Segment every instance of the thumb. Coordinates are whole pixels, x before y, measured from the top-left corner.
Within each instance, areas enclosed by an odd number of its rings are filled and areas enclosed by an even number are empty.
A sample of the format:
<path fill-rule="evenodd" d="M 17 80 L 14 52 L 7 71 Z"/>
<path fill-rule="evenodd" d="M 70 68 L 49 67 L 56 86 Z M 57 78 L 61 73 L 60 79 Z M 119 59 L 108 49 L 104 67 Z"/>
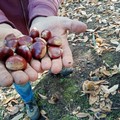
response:
<path fill-rule="evenodd" d="M 5 24 L 1 24 L 0 27 L 1 28 L 0 31 L 0 40 L 3 40 L 7 35 L 12 34 L 13 34 L 17 37 L 22 36 L 22 33 L 18 30 L 14 28 L 13 28 L 9 25 Z"/>
<path fill-rule="evenodd" d="M 72 20 L 68 18 L 64 17 L 63 16 L 62 22 L 64 29 L 68 30 L 73 33 L 78 33 L 85 32 L 87 28 L 87 25 L 84 23 L 80 21 L 76 20 Z"/>

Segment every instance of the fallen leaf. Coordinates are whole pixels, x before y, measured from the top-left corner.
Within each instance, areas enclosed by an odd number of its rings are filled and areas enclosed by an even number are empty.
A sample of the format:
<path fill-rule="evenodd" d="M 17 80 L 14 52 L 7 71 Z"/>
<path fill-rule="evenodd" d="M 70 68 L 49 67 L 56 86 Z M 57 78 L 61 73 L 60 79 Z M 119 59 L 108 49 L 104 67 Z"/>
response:
<path fill-rule="evenodd" d="M 10 120 L 20 120 L 22 117 L 23 119 L 24 113 L 21 113 L 19 114 Z"/>
<path fill-rule="evenodd" d="M 3 100 L 3 105 L 6 104 L 12 100 L 16 98 L 12 97 L 7 97 L 7 98 Z"/>
<path fill-rule="evenodd" d="M 16 114 L 19 110 L 20 109 L 16 106 L 13 106 L 5 108 L 8 110 L 10 115 L 12 115 Z"/>
<path fill-rule="evenodd" d="M 91 105 L 95 103 L 97 100 L 98 102 L 99 96 L 92 96 L 90 93 L 89 100 L 89 104 Z"/>
<path fill-rule="evenodd" d="M 113 44 L 118 45 L 120 44 L 117 40 L 112 39 L 110 42 Z"/>
<path fill-rule="evenodd" d="M 46 115 L 46 112 L 43 110 L 42 110 L 39 112 L 43 115 Z"/>
<path fill-rule="evenodd" d="M 75 115 L 79 118 L 84 118 L 89 116 L 91 114 L 87 113 L 83 113 L 81 112 Z"/>
<path fill-rule="evenodd" d="M 120 43 L 116 48 L 116 52 L 120 52 Z"/>
<path fill-rule="evenodd" d="M 100 87 L 104 93 L 109 93 L 109 91 L 108 86 L 102 85 Z"/>
<path fill-rule="evenodd" d="M 106 82 L 105 80 L 101 80 L 93 82 L 97 85 L 98 85 L 102 84 Z"/>
<path fill-rule="evenodd" d="M 60 98 L 58 93 L 56 92 L 57 93 L 53 94 L 51 98 L 49 98 L 51 99 L 47 101 L 52 104 L 56 104 L 56 101 L 57 103 Z"/>
<path fill-rule="evenodd" d="M 39 93 L 38 94 L 42 99 L 46 100 L 47 98 L 47 97 Z"/>
<path fill-rule="evenodd" d="M 117 84 L 113 86 L 109 89 L 110 94 L 111 93 L 114 92 L 118 89 L 119 85 Z"/>
<path fill-rule="evenodd" d="M 101 38 L 96 38 L 96 42 L 100 44 L 100 46 L 103 42 L 103 39 Z"/>
<path fill-rule="evenodd" d="M 94 112 L 100 112 L 102 110 L 100 108 L 96 108 L 92 107 L 88 109 Z"/>

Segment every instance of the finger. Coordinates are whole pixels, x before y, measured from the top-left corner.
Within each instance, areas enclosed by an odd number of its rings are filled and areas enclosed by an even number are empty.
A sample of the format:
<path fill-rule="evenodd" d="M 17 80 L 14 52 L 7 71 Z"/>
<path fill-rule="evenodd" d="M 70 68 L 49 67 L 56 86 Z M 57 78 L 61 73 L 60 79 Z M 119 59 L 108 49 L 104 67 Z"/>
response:
<path fill-rule="evenodd" d="M 30 64 L 33 69 L 38 72 L 42 72 L 43 71 L 41 67 L 41 64 L 39 60 L 32 59 Z"/>
<path fill-rule="evenodd" d="M 12 75 L 15 83 L 18 84 L 24 84 L 28 82 L 29 81 L 29 77 L 24 71 L 21 70 L 17 71 L 11 72 Z"/>
<path fill-rule="evenodd" d="M 29 80 L 32 81 L 38 80 L 37 79 L 38 77 L 38 73 L 28 64 L 27 63 L 27 68 L 24 70 L 27 75 L 29 76 Z"/>
<path fill-rule="evenodd" d="M 52 65 L 51 60 L 48 56 L 47 54 L 44 58 L 42 58 L 41 62 L 41 66 L 44 71 L 47 70 L 49 70 L 51 67 L 51 63 Z"/>
<path fill-rule="evenodd" d="M 61 19 L 61 23 L 63 24 L 63 28 L 70 31 L 71 32 L 79 33 L 84 32 L 86 31 L 87 27 L 88 26 L 84 23 L 80 21 L 76 20 L 72 20 L 68 18 L 64 17 Z"/>
<path fill-rule="evenodd" d="M 72 67 L 73 63 L 73 58 L 72 53 L 67 40 L 65 39 L 66 40 L 61 40 L 63 41 L 62 45 L 63 49 L 63 56 L 62 60 L 64 68 L 65 67 L 69 67 L 67 68 Z"/>
<path fill-rule="evenodd" d="M 3 87 L 11 86 L 13 82 L 13 79 L 11 75 L 6 69 L 2 63 L 0 61 L 0 86 Z"/>
<path fill-rule="evenodd" d="M 58 74 L 62 69 L 62 62 L 61 58 L 57 58 L 59 59 L 53 59 L 52 61 L 51 72 L 54 74 Z"/>

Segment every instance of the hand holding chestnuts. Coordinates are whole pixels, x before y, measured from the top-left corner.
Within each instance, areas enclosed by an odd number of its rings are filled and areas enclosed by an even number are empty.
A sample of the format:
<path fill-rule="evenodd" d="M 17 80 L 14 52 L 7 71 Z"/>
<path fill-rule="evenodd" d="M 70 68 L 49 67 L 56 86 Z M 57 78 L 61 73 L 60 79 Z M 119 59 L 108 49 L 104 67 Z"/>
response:
<path fill-rule="evenodd" d="M 56 36 L 52 36 L 51 31 L 47 30 L 43 30 L 40 35 L 39 32 L 36 28 L 35 28 L 31 30 L 28 36 L 26 35 L 24 35 L 18 38 L 16 38 L 14 34 L 10 34 L 6 36 L 4 42 L 4 46 L 2 47 L 0 47 L 0 60 L 4 62 L 5 65 L 8 70 L 22 70 L 26 69 L 27 65 L 27 62 L 30 63 L 33 57 L 33 59 L 41 60 L 47 53 L 51 59 L 56 59 L 60 57 L 62 57 L 63 51 L 61 45 L 62 47 L 62 42 L 61 38 Z"/>

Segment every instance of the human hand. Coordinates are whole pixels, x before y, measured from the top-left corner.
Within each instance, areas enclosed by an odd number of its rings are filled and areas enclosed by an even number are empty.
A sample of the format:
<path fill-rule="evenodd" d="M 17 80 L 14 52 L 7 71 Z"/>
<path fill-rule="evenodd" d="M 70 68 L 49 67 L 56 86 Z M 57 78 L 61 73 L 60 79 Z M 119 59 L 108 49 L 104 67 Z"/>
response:
<path fill-rule="evenodd" d="M 57 36 L 62 38 L 62 45 L 63 53 L 63 57 L 59 57 L 61 58 L 51 60 L 47 54 L 43 59 L 42 57 L 41 63 L 38 64 L 42 66 L 38 68 L 41 68 L 43 70 L 48 70 L 50 69 L 52 73 L 56 74 L 60 72 L 61 71 L 63 67 L 72 67 L 73 63 L 73 60 L 72 53 L 69 46 L 67 39 L 67 35 L 68 31 L 67 33 L 68 29 L 70 32 L 78 33 L 78 34 L 82 32 L 85 32 L 87 28 L 87 26 L 83 23 L 79 21 L 75 20 L 71 20 L 71 19 L 64 17 L 53 16 L 49 17 L 38 17 L 33 20 L 31 26 L 30 30 L 34 29 L 32 28 L 37 28 L 39 31 L 40 34 L 43 30 L 47 29 L 51 31 L 52 35 L 53 36 Z M 34 66 L 34 64 L 32 64 L 32 67 L 36 69 Z M 38 60 L 37 62 L 39 62 Z"/>
<path fill-rule="evenodd" d="M 14 71 L 8 71 L 4 65 L 4 64 L 1 60 L 0 63 L 0 86 L 5 87 L 12 85 L 13 81 L 14 82 L 17 84 L 24 84 L 30 80 L 31 81 L 33 81 L 37 79 L 38 77 L 38 75 L 36 71 L 28 64 L 27 63 L 27 67 L 23 72 L 22 70 Z M 16 29 L 13 29 L 10 25 L 6 24 L 0 24 L 0 46 L 1 48 L 4 44 L 4 40 L 6 36 L 13 33 L 16 37 L 22 36 L 22 33 Z"/>

